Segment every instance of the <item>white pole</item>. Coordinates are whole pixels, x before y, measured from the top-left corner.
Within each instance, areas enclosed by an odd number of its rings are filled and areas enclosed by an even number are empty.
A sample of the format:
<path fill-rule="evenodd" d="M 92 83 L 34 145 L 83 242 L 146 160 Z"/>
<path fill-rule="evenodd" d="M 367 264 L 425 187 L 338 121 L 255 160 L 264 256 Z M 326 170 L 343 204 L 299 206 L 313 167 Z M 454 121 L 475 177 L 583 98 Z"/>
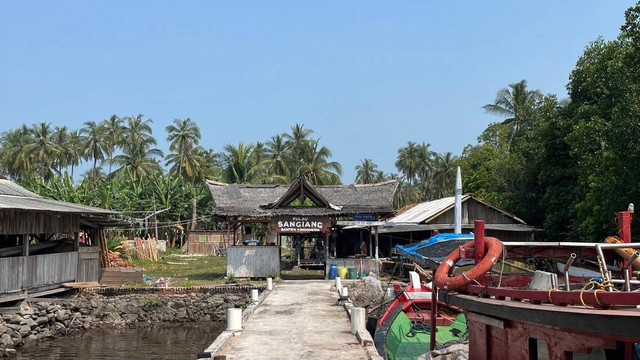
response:
<path fill-rule="evenodd" d="M 227 329 L 225 330 L 234 331 L 238 331 L 242 330 L 242 309 L 236 308 L 228 308 L 227 311 Z"/>
<path fill-rule="evenodd" d="M 259 293 L 258 289 L 252 289 L 251 294 L 251 299 L 252 303 L 257 303 L 259 298 Z"/>
<path fill-rule="evenodd" d="M 342 287 L 341 293 L 340 293 L 342 297 L 347 297 L 349 296 L 349 292 L 348 287 Z"/>
<path fill-rule="evenodd" d="M 267 281 L 266 290 L 271 291 L 273 290 L 273 279 L 271 278 L 267 278 Z"/>
<path fill-rule="evenodd" d="M 366 329 L 366 309 L 359 307 L 355 307 L 351 309 L 351 333 L 356 334 L 360 330 Z"/>
<path fill-rule="evenodd" d="M 339 293 L 340 292 L 342 288 L 341 278 L 340 277 L 336 277 L 335 279 L 335 283 L 336 289 L 337 289 Z"/>
<path fill-rule="evenodd" d="M 456 182 L 455 187 L 455 202 L 454 233 L 459 234 L 461 233 L 462 209 L 461 201 L 462 193 L 462 186 L 461 171 L 460 167 L 457 167 Z"/>

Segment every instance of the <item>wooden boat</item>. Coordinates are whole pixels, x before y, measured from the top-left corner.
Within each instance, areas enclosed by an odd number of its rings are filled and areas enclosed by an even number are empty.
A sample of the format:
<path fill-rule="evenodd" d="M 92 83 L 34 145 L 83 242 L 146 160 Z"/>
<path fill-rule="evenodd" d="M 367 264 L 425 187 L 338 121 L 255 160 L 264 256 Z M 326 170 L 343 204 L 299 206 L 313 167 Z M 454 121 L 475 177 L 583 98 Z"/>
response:
<path fill-rule="evenodd" d="M 589 243 L 494 243 L 489 249 L 503 248 L 498 258 L 485 256 L 484 222 L 476 222 L 474 242 L 452 252 L 438 269 L 434 278 L 439 302 L 464 309 L 469 331 L 469 352 L 471 360 L 498 359 L 619 359 L 630 360 L 638 358 L 636 344 L 640 343 L 640 281 L 632 279 L 631 266 L 640 254 L 632 251 L 634 255 L 624 258 L 618 255 L 617 249 L 639 249 L 640 243 L 630 243 L 632 211 L 618 213 L 621 244 Z M 514 259 L 553 269 L 556 263 L 562 263 L 564 281 L 554 281 L 554 272 L 525 273 L 514 275 L 496 274 L 495 267 L 491 273 L 473 273 L 473 269 L 460 272 L 454 276 L 449 271 L 460 258 L 475 258 L 476 264 L 501 262 L 506 263 Z M 570 273 L 570 268 L 580 265 L 586 271 Z M 582 276 L 596 270 L 601 276 L 596 278 Z M 538 281 L 542 277 L 550 281 L 543 287 Z M 431 318 L 432 327 L 437 323 Z"/>
<path fill-rule="evenodd" d="M 396 360 L 415 359 L 429 352 L 431 342 L 442 344 L 466 340 L 467 327 L 465 316 L 460 309 L 441 302 L 437 307 L 432 307 L 432 292 L 430 284 L 420 284 L 419 275 L 415 272 L 410 272 L 411 283 L 404 290 L 399 284 L 395 284 L 395 290 L 398 295 L 378 322 L 375 334 L 374 341 L 379 354 L 385 359 Z M 437 332 L 432 331 L 432 317 L 437 328 Z"/>

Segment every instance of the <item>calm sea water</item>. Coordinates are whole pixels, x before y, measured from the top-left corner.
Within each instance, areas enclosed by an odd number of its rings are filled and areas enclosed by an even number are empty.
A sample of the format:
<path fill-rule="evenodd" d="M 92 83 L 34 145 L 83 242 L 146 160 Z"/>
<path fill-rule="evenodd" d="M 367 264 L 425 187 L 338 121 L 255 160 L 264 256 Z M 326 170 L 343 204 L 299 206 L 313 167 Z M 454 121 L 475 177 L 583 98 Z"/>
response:
<path fill-rule="evenodd" d="M 223 325 L 215 323 L 193 323 L 195 324 L 184 325 L 148 327 L 133 329 L 100 329 L 90 330 L 80 335 L 74 335 L 30 344 L 25 347 L 18 349 L 17 356 L 18 360 L 35 359 L 85 359 L 195 359 L 198 353 L 202 352 L 224 329 Z"/>

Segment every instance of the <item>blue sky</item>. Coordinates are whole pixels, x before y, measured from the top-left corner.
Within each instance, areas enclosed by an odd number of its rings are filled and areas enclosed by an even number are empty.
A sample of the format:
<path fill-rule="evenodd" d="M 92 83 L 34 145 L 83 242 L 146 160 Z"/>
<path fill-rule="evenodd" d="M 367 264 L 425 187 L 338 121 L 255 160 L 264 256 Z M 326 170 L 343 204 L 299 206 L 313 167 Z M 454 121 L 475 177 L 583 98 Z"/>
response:
<path fill-rule="evenodd" d="M 5 1 L 0 4 L 0 132 L 26 123 L 47 122 L 79 129 L 85 121 L 106 119 L 114 113 L 121 116 L 142 114 L 154 120 L 154 134 L 161 142 L 159 147 L 167 151 L 164 128 L 176 118 L 192 117 L 202 129 L 204 147 L 219 151 L 227 143 L 266 141 L 270 136 L 287 131 L 296 121 L 310 127 L 344 167 L 343 183 L 351 183 L 355 176 L 354 167 L 362 157 L 372 158 L 385 172 L 396 171 L 393 166 L 398 148 L 410 141 L 431 143 L 434 151 L 460 153 L 466 144 L 473 143 L 486 126 L 499 118 L 484 114 L 480 106 L 493 101 L 497 89 L 526 78 L 532 88 L 565 97 L 569 74 L 587 44 L 600 36 L 610 40 L 617 35 L 631 1 L 484 1 L 450 2 L 418 1 L 389 2 L 363 1 L 241 1 L 145 1 L 61 2 Z"/>

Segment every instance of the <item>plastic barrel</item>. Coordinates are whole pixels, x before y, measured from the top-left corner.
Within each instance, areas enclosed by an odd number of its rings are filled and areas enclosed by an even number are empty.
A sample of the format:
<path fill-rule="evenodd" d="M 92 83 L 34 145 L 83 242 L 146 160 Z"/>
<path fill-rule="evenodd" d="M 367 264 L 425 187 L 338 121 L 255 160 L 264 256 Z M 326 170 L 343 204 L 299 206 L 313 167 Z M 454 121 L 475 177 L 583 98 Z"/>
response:
<path fill-rule="evenodd" d="M 339 267 L 338 270 L 338 275 L 342 280 L 347 279 L 348 269 L 345 267 Z"/>
<path fill-rule="evenodd" d="M 334 280 L 338 275 L 338 269 L 337 265 L 333 264 L 330 265 L 329 274 L 329 278 L 330 280 Z"/>
<path fill-rule="evenodd" d="M 359 278 L 359 274 L 357 268 L 348 268 L 349 279 L 357 279 Z"/>

